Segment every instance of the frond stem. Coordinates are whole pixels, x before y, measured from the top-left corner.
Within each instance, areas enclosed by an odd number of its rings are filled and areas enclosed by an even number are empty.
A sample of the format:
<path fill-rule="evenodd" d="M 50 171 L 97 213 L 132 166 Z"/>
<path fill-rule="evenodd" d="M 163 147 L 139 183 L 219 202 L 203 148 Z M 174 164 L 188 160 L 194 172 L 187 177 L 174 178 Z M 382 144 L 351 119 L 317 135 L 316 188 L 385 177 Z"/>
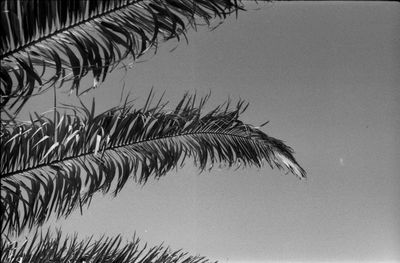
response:
<path fill-rule="evenodd" d="M 173 137 L 182 137 L 187 136 L 207 134 L 212 135 L 217 135 L 229 137 L 235 137 L 248 140 L 252 140 L 251 137 L 242 135 L 228 133 L 226 132 L 220 132 L 210 131 L 208 132 L 202 131 L 198 132 L 191 132 L 180 134 L 165 136 L 148 139 L 131 143 L 108 147 L 103 151 L 110 151 L 125 147 L 142 143 L 146 143 L 151 141 L 164 140 Z M 57 160 L 51 161 L 53 162 L 39 164 L 33 167 L 26 168 L 3 174 L 0 177 L 1 179 L 9 177 L 14 175 L 23 173 L 42 168 L 47 166 L 54 165 L 70 160 L 79 158 L 90 155 L 94 153 L 94 151 L 91 151 L 77 155 L 71 156 Z"/>

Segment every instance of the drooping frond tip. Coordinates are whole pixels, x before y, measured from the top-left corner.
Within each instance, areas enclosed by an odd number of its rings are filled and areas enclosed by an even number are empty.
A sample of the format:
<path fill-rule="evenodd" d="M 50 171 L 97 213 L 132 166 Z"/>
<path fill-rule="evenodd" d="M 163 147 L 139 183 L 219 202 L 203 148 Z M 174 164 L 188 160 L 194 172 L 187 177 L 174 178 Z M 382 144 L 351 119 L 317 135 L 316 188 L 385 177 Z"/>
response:
<path fill-rule="evenodd" d="M 124 59 L 130 57 L 134 61 L 151 49 L 156 49 L 160 39 L 165 40 L 186 38 L 186 33 L 188 26 L 195 27 L 201 23 L 209 25 L 214 18 L 224 19 L 228 15 L 243 8 L 241 1 L 233 0 L 124 0 L 83 1 L 77 0 L 33 0 L 29 1 L 21 0 L 1 0 L 0 51 L 1 108 L 14 109 L 18 112 L 27 100 L 33 95 L 38 94 L 56 85 L 60 87 L 69 79 L 70 89 L 80 93 L 79 86 L 81 78 L 91 72 L 94 79 L 94 86 L 105 79 L 106 75 Z"/>
<path fill-rule="evenodd" d="M 83 105 L 72 114 L 58 114 L 58 123 L 54 123 L 52 119 L 39 115 L 29 123 L 22 123 L 11 128 L 3 127 L 1 135 L 1 201 L 3 226 L 18 232 L 27 225 L 42 224 L 54 211 L 58 216 L 67 215 L 75 208 L 89 202 L 94 193 L 99 191 L 108 192 L 111 188 L 116 195 L 124 186 L 130 177 L 139 183 L 144 183 L 151 177 L 159 178 L 180 165 L 188 158 L 193 159 L 195 165 L 202 171 L 216 163 L 222 163 L 229 167 L 246 166 L 262 167 L 266 164 L 281 169 L 285 169 L 300 178 L 305 178 L 305 172 L 294 159 L 292 149 L 279 140 L 269 136 L 260 130 L 239 120 L 239 116 L 247 106 L 242 100 L 234 108 L 228 104 L 219 106 L 207 113 L 203 114 L 203 108 L 209 96 L 196 101 L 194 96 L 186 94 L 174 109 L 165 110 L 166 105 L 160 101 L 154 106 L 150 95 L 143 108 L 135 109 L 130 105 L 110 110 L 96 116 L 94 114 L 94 105 L 90 110 Z"/>

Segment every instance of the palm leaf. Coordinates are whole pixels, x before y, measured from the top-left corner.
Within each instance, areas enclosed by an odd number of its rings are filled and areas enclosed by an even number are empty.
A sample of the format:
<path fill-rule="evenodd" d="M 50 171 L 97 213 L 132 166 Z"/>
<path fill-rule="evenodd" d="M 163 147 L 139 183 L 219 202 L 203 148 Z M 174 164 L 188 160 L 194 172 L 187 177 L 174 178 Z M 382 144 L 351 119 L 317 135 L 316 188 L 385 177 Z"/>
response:
<path fill-rule="evenodd" d="M 78 92 L 81 78 L 91 72 L 94 79 L 94 88 L 99 81 L 104 81 L 107 73 L 116 67 L 119 62 L 125 58 L 130 57 L 135 60 L 152 48 L 156 48 L 160 38 L 167 40 L 173 38 L 180 40 L 180 36 L 185 34 L 188 25 L 195 27 L 200 23 L 210 24 L 210 20 L 215 17 L 223 19 L 230 13 L 243 9 L 241 2 L 236 0 L 100 0 L 83 1 L 79 0 L 32 0 L 28 1 L 16 0 L 5 0 L 1 2 L 0 45 L 0 52 L 1 108 L 8 109 L 17 107 L 16 113 L 30 97 L 45 91 L 59 82 L 60 88 L 65 80 L 71 80 L 70 89 Z"/>
<path fill-rule="evenodd" d="M 52 236 L 49 230 L 45 234 L 36 232 L 32 238 L 23 242 L 12 241 L 6 240 L 9 238 L 2 238 L 0 242 L 1 256 L 1 262 L 5 263 L 26 262 L 37 263 L 54 262 L 101 263 L 105 262 L 122 263 L 143 263 L 147 262 L 158 263 L 212 263 L 204 257 L 198 256 L 190 256 L 186 253 L 179 250 L 174 252 L 168 247 L 161 245 L 147 248 L 147 244 L 139 245 L 140 239 L 135 236 L 129 242 L 124 242 L 120 235 L 113 238 L 103 236 L 96 240 L 91 237 L 85 240 L 78 240 L 78 235 L 63 237 L 61 231 L 57 231 L 56 235 Z"/>
<path fill-rule="evenodd" d="M 185 95 L 174 109 L 167 111 L 160 98 L 157 104 L 151 105 L 154 96 L 151 92 L 144 107 L 140 109 L 133 109 L 131 104 L 109 110 L 95 117 L 94 101 L 90 110 L 83 105 L 79 108 L 71 107 L 74 113 L 58 114 L 57 123 L 45 116 L 38 116 L 27 123 L 21 123 L 11 128 L 3 126 L 1 137 L 1 217 L 3 230 L 20 232 L 26 226 L 41 225 L 54 211 L 58 216 L 69 215 L 73 209 L 89 203 L 94 193 L 99 191 L 108 192 L 112 189 L 116 195 L 131 176 L 137 182 L 143 184 L 151 177 L 159 178 L 171 170 L 182 165 L 186 158 L 192 158 L 201 171 L 219 162 L 229 167 L 244 166 L 252 166 L 261 167 L 266 164 L 286 170 L 296 175 L 299 179 L 305 178 L 305 172 L 297 163 L 292 154 L 292 149 L 279 140 L 269 136 L 258 129 L 239 120 L 239 116 L 248 106 L 241 100 L 232 109 L 229 102 L 217 107 L 206 114 L 201 113 L 209 95 L 196 102 L 195 96 Z"/>

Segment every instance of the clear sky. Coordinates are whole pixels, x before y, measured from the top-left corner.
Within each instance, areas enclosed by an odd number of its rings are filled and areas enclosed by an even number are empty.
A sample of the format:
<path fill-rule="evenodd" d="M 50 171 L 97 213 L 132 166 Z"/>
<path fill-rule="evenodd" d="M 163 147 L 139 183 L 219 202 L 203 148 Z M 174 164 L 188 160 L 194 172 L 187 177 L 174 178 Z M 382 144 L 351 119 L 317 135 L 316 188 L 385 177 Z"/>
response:
<path fill-rule="evenodd" d="M 182 249 L 192 254 L 198 254 L 223 262 L 309 261 L 314 260 L 343 261 L 373 261 L 400 260 L 400 84 L 400 3 L 264 3 L 257 6 L 248 4 L 250 11 L 232 17 L 214 31 L 202 30 L 189 32 L 189 44 L 181 43 L 173 52 L 169 52 L 177 43 L 161 44 L 156 55 L 137 65 L 125 76 L 126 89 L 130 89 L 133 97 L 145 98 L 152 86 L 159 96 L 166 90 L 166 97 L 173 105 L 187 89 L 201 95 L 213 91 L 210 107 L 230 98 L 247 100 L 252 104 L 241 120 L 256 126 L 268 120 L 269 124 L 262 128 L 267 134 L 282 139 L 296 151 L 295 157 L 307 171 L 309 179 L 304 183 L 294 177 L 269 168 L 238 170 L 217 169 L 199 175 L 189 160 L 183 169 L 169 174 L 158 181 L 151 181 L 143 187 L 130 183 L 115 200 L 109 196 L 96 198 L 82 216 L 77 212 L 67 220 L 58 222 L 66 233 L 77 231 L 81 236 L 106 234 L 113 235 L 121 233 L 128 239 L 136 232 L 142 240 L 154 245 L 164 242 L 174 249 Z M 118 105 L 122 85 L 121 72 L 116 72 L 97 90 L 87 95 L 89 102 L 94 95 L 100 111 Z M 43 103 L 53 95 L 49 93 L 32 104 L 38 112 L 52 107 Z"/>

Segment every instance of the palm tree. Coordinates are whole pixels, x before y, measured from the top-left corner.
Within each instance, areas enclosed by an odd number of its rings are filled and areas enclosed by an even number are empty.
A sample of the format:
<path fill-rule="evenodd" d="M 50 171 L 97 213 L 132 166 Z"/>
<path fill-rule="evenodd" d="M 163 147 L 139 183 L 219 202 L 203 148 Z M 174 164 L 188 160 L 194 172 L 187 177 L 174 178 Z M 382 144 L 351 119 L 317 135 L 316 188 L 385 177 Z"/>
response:
<path fill-rule="evenodd" d="M 48 1 L 38 0 L 24 1 L 6 0 L 1 3 L 0 45 L 1 57 L 1 106 L 2 120 L 0 144 L 1 148 L 1 239 L 2 262 L 95 262 L 210 262 L 202 257 L 191 257 L 179 251 L 173 253 L 166 247 L 140 248 L 136 237 L 125 245 L 121 245 L 122 237 L 109 238 L 104 237 L 99 240 L 78 241 L 76 236 L 63 238 L 60 230 L 54 238 L 50 232 L 43 234 L 36 233 L 30 241 L 24 243 L 11 241 L 26 229 L 31 230 L 47 221 L 52 216 L 67 216 L 78 207 L 82 211 L 84 206 L 89 204 L 94 194 L 100 191 L 117 195 L 130 178 L 142 185 L 152 178 L 159 178 L 191 158 L 201 171 L 216 163 L 223 163 L 230 167 L 268 165 L 289 171 L 301 179 L 305 178 L 305 172 L 294 159 L 292 149 L 279 140 L 267 135 L 258 128 L 242 122 L 239 118 L 249 104 L 239 100 L 233 107 L 229 101 L 208 112 L 202 113 L 209 96 L 198 99 L 193 95 L 185 94 L 173 110 L 166 111 L 162 97 L 157 100 L 151 90 L 144 106 L 137 108 L 126 98 L 121 105 L 95 116 L 95 99 L 90 107 L 83 104 L 76 106 L 55 107 L 53 118 L 35 112 L 27 122 L 18 121 L 17 115 L 29 99 L 50 89 L 59 89 L 67 87 L 78 95 L 88 91 L 105 79 L 108 73 L 128 60 L 132 63 L 147 52 L 156 49 L 160 40 L 186 39 L 185 33 L 188 27 L 195 28 L 202 23 L 211 26 L 211 20 L 216 17 L 220 19 L 244 9 L 241 1 L 227 0 L 212 1 L 200 0 L 156 0 L 152 1 L 136 0 L 66 0 Z M 79 82 L 91 72 L 94 84 L 83 92 Z"/>

